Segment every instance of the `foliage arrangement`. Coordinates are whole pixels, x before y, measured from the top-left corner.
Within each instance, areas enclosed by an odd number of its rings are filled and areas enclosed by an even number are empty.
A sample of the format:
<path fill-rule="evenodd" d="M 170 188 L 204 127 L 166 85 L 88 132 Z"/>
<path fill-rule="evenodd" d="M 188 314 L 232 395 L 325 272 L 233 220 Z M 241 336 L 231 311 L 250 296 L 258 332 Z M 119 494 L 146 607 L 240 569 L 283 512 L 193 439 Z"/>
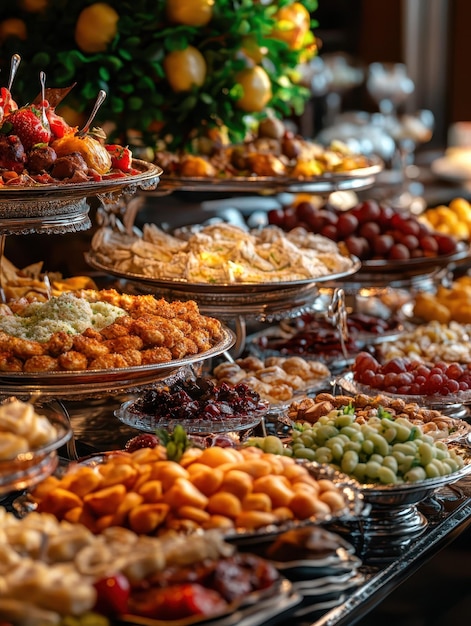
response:
<path fill-rule="evenodd" d="M 48 87 L 64 87 L 77 83 L 64 102 L 64 110 L 58 109 L 67 119 L 65 109 L 87 114 L 100 89 L 104 89 L 108 95 L 96 118 L 98 124 L 111 123 L 109 134 L 112 140 L 133 144 L 135 134 L 148 146 L 163 140 L 170 149 L 187 147 L 192 138 L 210 132 L 212 128 L 223 128 L 231 141 L 239 141 L 245 136 L 251 122 L 268 111 L 279 117 L 301 114 L 310 93 L 299 82 L 299 64 L 308 60 L 316 51 L 313 14 L 318 0 L 280 0 L 276 2 L 267 0 L 111 0 L 103 3 L 92 0 L 11 0 L 0 5 L 0 67 L 3 86 L 7 84 L 11 57 L 16 52 L 23 58 L 12 88 L 14 99 L 20 104 L 31 102 L 39 92 L 39 72 L 45 71 Z"/>

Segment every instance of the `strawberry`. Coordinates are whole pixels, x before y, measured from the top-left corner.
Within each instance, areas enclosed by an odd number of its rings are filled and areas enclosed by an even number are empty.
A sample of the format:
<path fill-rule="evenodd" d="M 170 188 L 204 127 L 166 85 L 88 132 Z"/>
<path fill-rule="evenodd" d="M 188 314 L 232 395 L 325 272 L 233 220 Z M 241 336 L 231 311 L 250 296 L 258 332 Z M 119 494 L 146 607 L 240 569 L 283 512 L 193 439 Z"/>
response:
<path fill-rule="evenodd" d="M 73 134 L 77 130 L 76 126 L 75 128 L 70 126 L 63 117 L 55 113 L 54 109 L 48 108 L 46 111 L 46 113 L 50 127 L 51 133 L 54 139 L 61 138 L 68 134 Z"/>
<path fill-rule="evenodd" d="M 12 99 L 10 91 L 6 87 L 1 87 L 0 92 L 0 123 L 2 119 L 18 108 L 16 102 Z"/>
<path fill-rule="evenodd" d="M 112 168 L 122 170 L 120 171 L 128 172 L 132 169 L 132 153 L 130 149 L 117 144 L 108 144 L 104 146 L 110 154 L 112 162 Z"/>
<path fill-rule="evenodd" d="M 24 107 L 13 112 L 7 117 L 2 128 L 12 129 L 9 132 L 16 134 L 20 139 L 26 151 L 29 151 L 35 144 L 44 143 L 48 144 L 51 138 L 51 132 L 48 123 L 47 127 L 43 124 L 41 115 L 42 111 L 33 105 L 28 107 Z"/>

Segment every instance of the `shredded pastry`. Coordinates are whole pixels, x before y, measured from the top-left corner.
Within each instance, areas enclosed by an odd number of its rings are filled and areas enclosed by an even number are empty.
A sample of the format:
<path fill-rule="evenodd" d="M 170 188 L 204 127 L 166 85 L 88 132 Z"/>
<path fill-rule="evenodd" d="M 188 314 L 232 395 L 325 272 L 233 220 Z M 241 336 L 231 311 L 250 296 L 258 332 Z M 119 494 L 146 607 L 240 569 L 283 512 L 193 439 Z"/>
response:
<path fill-rule="evenodd" d="M 231 224 L 215 224 L 204 227 L 185 239 L 166 233 L 154 224 L 145 224 L 141 234 L 128 234 L 115 231 L 108 227 L 103 227 L 96 232 L 92 240 L 92 250 L 98 262 L 123 273 L 138 274 L 151 278 L 169 280 L 183 280 L 193 283 L 225 284 L 287 282 L 321 277 L 350 270 L 353 265 L 352 259 L 342 253 L 337 243 L 323 236 L 311 233 L 300 227 L 286 233 L 275 225 L 249 231 Z"/>

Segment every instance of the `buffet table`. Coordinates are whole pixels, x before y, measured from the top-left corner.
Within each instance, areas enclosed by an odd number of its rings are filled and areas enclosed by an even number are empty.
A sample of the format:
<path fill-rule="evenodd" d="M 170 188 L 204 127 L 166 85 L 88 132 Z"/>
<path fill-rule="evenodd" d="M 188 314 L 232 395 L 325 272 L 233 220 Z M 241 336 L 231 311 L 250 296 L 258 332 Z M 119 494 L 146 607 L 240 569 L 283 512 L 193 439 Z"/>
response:
<path fill-rule="evenodd" d="M 346 525 L 339 522 L 326 523 L 325 527 L 351 542 L 361 563 L 358 570 L 362 582 L 354 588 L 348 589 L 325 601 L 319 601 L 307 593 L 300 603 L 288 608 L 280 615 L 248 614 L 238 623 L 244 626 L 256 626 L 265 624 L 326 626 L 349 625 L 358 622 L 440 550 L 468 528 L 471 522 L 471 480 L 468 476 L 451 485 L 445 485 L 419 503 L 417 508 L 423 522 L 419 529 L 404 535 L 389 527 L 382 536 L 380 531 L 373 539 L 364 533 L 362 518 Z M 73 442 L 61 451 L 67 461 L 99 452 L 122 449 L 128 440 L 137 434 L 136 430 L 122 423 L 115 415 L 115 411 L 128 399 L 133 397 L 133 391 L 114 390 L 105 396 L 94 393 L 103 389 L 94 389 L 93 384 L 85 398 L 64 398 L 63 403 L 69 416 L 74 435 Z M 137 208 L 137 222 L 156 221 L 175 227 L 181 219 L 184 224 L 200 223 L 211 218 L 222 219 L 245 220 L 260 208 L 262 213 L 267 211 L 266 198 L 249 200 L 255 204 L 243 211 L 237 211 L 238 201 L 245 196 L 233 197 L 234 207 L 230 206 L 231 200 L 225 199 L 220 209 L 213 203 L 202 207 L 200 198 L 180 203 L 178 198 L 162 197 L 149 195 Z M 255 319 L 247 320 L 248 330 L 257 330 L 266 321 L 255 315 Z M 229 323 L 233 322 L 230 309 L 221 310 L 221 316 Z M 93 277 L 108 284 L 111 278 L 93 272 Z M 74 274 L 73 259 L 69 259 L 68 273 Z M 9 507 L 15 496 L 4 501 Z M 179 204 L 182 210 L 176 215 L 175 208 Z M 241 549 L 251 551 L 249 546 Z M 325 391 L 331 391 L 330 385 Z M 226 623 L 221 620 L 220 626 Z"/>
<path fill-rule="evenodd" d="M 357 555 L 363 560 L 359 570 L 364 576 L 364 581 L 356 588 L 342 593 L 335 607 L 316 609 L 316 605 L 309 604 L 309 600 L 277 617 L 272 616 L 264 624 L 307 626 L 349 626 L 361 620 L 372 611 L 396 589 L 402 585 L 406 586 L 409 578 L 416 573 L 419 577 L 421 567 L 471 526 L 471 475 L 456 483 L 440 489 L 431 497 L 419 504 L 418 509 L 428 522 L 424 530 L 406 539 L 392 535 L 377 550 L 373 545 L 373 551 L 366 535 L 354 538 L 347 529 L 334 525 L 326 525 L 327 529 L 338 533 L 355 546 Z M 113 413 L 127 397 L 119 396 L 105 401 L 91 401 L 67 403 L 76 439 L 78 454 L 85 455 L 97 450 L 107 450 L 122 447 L 129 438 L 135 436 L 136 431 L 113 418 Z M 248 619 L 241 624 L 249 626 L 252 622 Z"/>

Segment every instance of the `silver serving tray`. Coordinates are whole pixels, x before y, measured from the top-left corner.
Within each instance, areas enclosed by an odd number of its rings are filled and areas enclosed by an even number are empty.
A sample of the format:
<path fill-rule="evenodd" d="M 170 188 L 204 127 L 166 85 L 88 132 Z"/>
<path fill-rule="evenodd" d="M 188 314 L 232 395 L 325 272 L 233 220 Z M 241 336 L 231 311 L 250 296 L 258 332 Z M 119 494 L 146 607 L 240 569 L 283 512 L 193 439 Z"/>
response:
<path fill-rule="evenodd" d="M 234 417 L 222 418 L 218 420 L 209 418 L 205 419 L 201 418 L 195 419 L 172 419 L 160 416 L 139 413 L 132 409 L 136 403 L 133 399 L 122 404 L 120 408 L 113 413 L 122 423 L 142 431 L 151 433 L 155 433 L 157 428 L 163 428 L 171 431 L 178 425 L 184 428 L 187 433 L 191 435 L 208 435 L 249 430 L 260 424 L 266 411 L 266 408 L 246 415 L 242 414 Z"/>
<path fill-rule="evenodd" d="M 242 192 L 267 191 L 271 193 L 290 192 L 331 192 L 341 190 L 361 190 L 369 187 L 375 183 L 375 177 L 384 169 L 384 162 L 378 157 L 374 156 L 369 159 L 369 165 L 365 167 L 343 172 L 328 172 L 309 178 L 300 178 L 284 176 L 259 176 L 255 175 L 247 176 L 194 177 L 176 176 L 163 176 L 159 192 L 164 191 L 170 192 L 174 191 L 207 192 Z"/>
<path fill-rule="evenodd" d="M 166 378 L 179 369 L 219 355 L 232 347 L 236 340 L 234 332 L 223 326 L 223 338 L 209 350 L 198 354 L 167 362 L 123 368 L 117 368 L 105 370 L 82 370 L 74 372 L 59 371 L 53 372 L 2 372 L 0 376 L 0 394 L 15 393 L 23 395 L 29 393 L 38 393 L 50 395 L 57 397 L 91 394 L 139 386 Z"/>
<path fill-rule="evenodd" d="M 123 194 L 134 195 L 138 189 L 156 189 L 163 171 L 158 166 L 133 158 L 133 167 L 139 172 L 124 177 L 79 183 L 49 184 L 38 183 L 31 186 L 0 186 L 0 235 L 39 233 L 43 232 L 58 234 L 81 231 L 90 228 L 91 222 L 88 216 L 90 208 L 86 198 L 98 196 L 105 205 Z"/>
<path fill-rule="evenodd" d="M 127 187 L 135 186 L 141 188 L 149 188 L 158 184 L 163 171 L 159 166 L 137 159 L 132 159 L 132 167 L 139 172 L 118 178 L 109 178 L 97 181 L 74 182 L 58 184 L 36 183 L 30 186 L 24 186 L 8 185 L 0 187 L 0 217 L 5 218 L 11 217 L 7 210 L 18 208 L 18 203 L 27 200 L 43 201 L 45 199 L 52 201 L 68 200 L 123 190 Z"/>
<path fill-rule="evenodd" d="M 385 390 L 381 390 L 356 382 L 353 377 L 353 372 L 349 372 L 335 379 L 335 382 L 346 392 L 354 395 L 359 393 L 374 396 L 379 394 L 392 398 L 399 398 L 403 400 L 407 403 L 413 403 L 438 410 L 446 408 L 455 405 L 471 402 L 471 390 L 459 392 L 460 393 L 445 395 L 412 395 L 396 394 L 390 393 Z"/>
<path fill-rule="evenodd" d="M 321 276 L 289 281 L 255 282 L 220 283 L 193 283 L 181 278 L 170 279 L 154 278 L 141 274 L 117 270 L 112 266 L 105 265 L 96 259 L 92 250 L 85 254 L 86 262 L 96 270 L 130 281 L 134 281 L 161 289 L 166 289 L 177 292 L 183 292 L 189 296 L 205 296 L 210 297 L 227 298 L 238 295 L 246 297 L 250 294 L 266 294 L 273 295 L 285 292 L 294 293 L 306 287 L 329 281 L 347 277 L 359 271 L 361 263 L 358 258 L 351 256 L 352 264 L 346 271 Z"/>
<path fill-rule="evenodd" d="M 458 242 L 457 249 L 454 253 L 432 257 L 420 257 L 401 260 L 363 260 L 359 278 L 364 274 L 367 276 L 372 273 L 403 275 L 406 273 L 413 273 L 417 274 L 438 267 L 445 267 L 449 264 L 454 262 L 463 261 L 469 258 L 471 254 L 471 249 L 468 243 Z"/>

